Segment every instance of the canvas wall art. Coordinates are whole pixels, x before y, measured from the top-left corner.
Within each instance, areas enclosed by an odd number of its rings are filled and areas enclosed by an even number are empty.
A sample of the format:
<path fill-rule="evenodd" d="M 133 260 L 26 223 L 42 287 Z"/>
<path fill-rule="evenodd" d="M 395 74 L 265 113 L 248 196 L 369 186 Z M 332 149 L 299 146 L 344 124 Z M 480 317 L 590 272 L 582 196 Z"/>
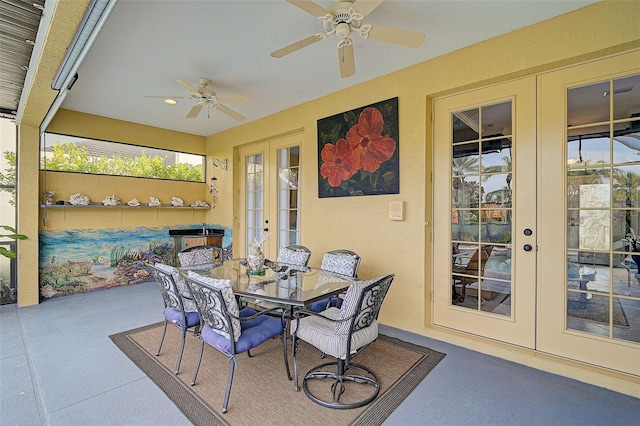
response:
<path fill-rule="evenodd" d="M 398 97 L 355 109 L 318 120 L 317 124 L 318 130 L 319 198 L 387 194 L 399 194 L 399 143 L 398 120 Z"/>

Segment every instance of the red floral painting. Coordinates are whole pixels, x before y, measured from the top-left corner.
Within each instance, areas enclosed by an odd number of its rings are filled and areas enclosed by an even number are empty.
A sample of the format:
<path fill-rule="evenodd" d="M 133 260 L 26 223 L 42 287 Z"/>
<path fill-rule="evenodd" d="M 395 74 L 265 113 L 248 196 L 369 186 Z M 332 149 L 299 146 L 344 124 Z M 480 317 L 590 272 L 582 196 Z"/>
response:
<path fill-rule="evenodd" d="M 319 198 L 365 195 L 399 194 L 399 146 L 398 123 L 398 98 L 391 99 L 318 120 L 319 178 Z"/>

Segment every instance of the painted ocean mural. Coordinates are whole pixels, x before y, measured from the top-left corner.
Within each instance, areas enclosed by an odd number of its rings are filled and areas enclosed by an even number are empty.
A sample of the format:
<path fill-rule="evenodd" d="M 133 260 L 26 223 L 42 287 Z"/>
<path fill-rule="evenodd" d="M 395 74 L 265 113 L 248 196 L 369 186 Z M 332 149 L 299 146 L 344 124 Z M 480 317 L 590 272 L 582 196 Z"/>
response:
<path fill-rule="evenodd" d="M 39 231 L 39 267 L 40 295 L 43 299 L 116 287 L 143 283 L 152 280 L 144 266 L 158 262 L 172 264 L 174 256 L 174 239 L 168 235 L 169 227 L 150 228 L 142 227 L 120 229 L 109 229 L 50 231 Z M 232 231 L 228 227 L 208 226 L 224 230 L 223 244 L 224 258 L 230 258 L 232 249 Z M 182 228 L 195 228 L 199 225 L 171 226 L 171 229 Z"/>

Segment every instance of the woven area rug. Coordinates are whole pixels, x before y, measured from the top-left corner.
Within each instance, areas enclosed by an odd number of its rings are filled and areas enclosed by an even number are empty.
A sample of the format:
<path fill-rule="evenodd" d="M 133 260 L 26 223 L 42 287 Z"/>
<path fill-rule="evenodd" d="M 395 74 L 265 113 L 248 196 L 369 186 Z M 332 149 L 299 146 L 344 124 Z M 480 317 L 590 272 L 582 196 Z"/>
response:
<path fill-rule="evenodd" d="M 275 338 L 252 350 L 251 359 L 245 354 L 239 354 L 227 413 L 221 414 L 229 367 L 227 357 L 206 345 L 202 363 L 195 386 L 190 386 L 200 347 L 200 340 L 189 332 L 179 374 L 173 375 L 180 342 L 180 331 L 175 327 L 169 326 L 160 356 L 155 356 L 162 332 L 162 322 L 109 336 L 113 342 L 155 383 L 160 387 L 194 425 L 246 425 L 250 424 L 271 425 L 380 425 L 443 358 L 445 354 L 382 335 L 355 357 L 354 362 L 365 365 L 375 372 L 380 382 L 380 393 L 374 402 L 365 407 L 347 410 L 336 410 L 323 407 L 309 400 L 303 390 L 295 393 L 293 383 L 287 379 L 283 360 L 281 339 Z M 319 351 L 304 342 L 299 343 L 299 370 L 301 378 L 311 367 L 334 359 L 321 359 Z M 291 350 L 291 339 L 289 339 L 289 354 Z M 293 376 L 292 360 L 289 360 Z"/>

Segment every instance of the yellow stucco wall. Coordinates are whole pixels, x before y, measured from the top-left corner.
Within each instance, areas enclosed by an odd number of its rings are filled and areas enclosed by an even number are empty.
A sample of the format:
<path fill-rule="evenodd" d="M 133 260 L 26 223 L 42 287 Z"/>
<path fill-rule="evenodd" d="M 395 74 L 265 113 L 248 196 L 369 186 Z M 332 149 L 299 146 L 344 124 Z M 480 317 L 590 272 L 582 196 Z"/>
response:
<path fill-rule="evenodd" d="M 35 304 L 39 302 L 38 257 L 39 250 L 38 241 L 38 201 L 39 197 L 38 172 L 39 128 L 21 124 L 18 129 L 18 135 L 19 141 L 17 155 L 17 168 L 19 172 L 17 178 L 17 217 L 18 229 L 20 233 L 26 235 L 28 240 L 18 240 L 18 251 L 21 255 L 18 259 L 18 306 L 23 306 Z"/>

